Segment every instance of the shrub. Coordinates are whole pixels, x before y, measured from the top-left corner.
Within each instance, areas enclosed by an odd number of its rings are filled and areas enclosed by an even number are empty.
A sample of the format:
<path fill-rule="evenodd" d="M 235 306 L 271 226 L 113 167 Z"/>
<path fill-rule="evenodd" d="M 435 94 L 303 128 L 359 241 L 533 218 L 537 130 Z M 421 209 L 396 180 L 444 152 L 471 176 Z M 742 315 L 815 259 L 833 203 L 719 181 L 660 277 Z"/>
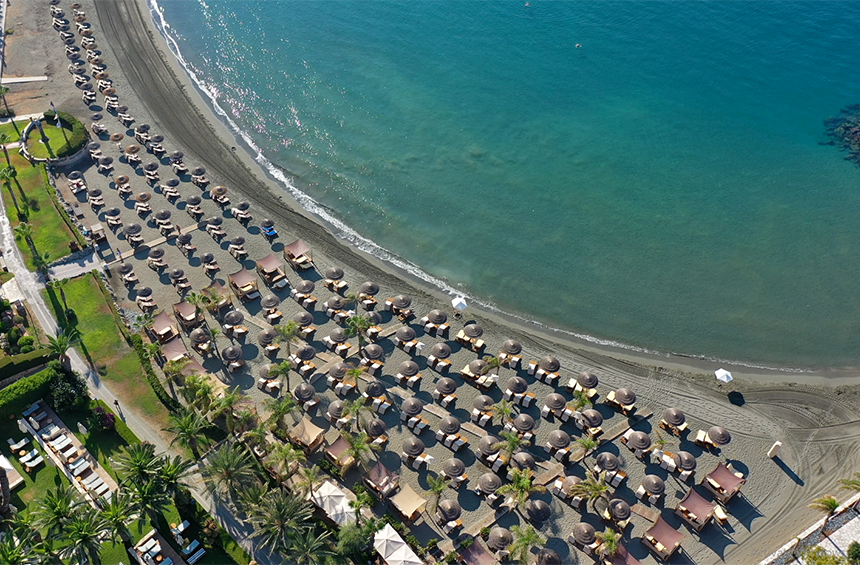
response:
<path fill-rule="evenodd" d="M 55 370 L 52 366 L 59 367 L 59 362 L 51 362 L 48 368 L 33 375 L 23 378 L 0 390 L 0 419 L 7 419 L 10 415 L 20 416 L 21 412 L 34 403 L 48 394 Z"/>
<path fill-rule="evenodd" d="M 331 475 L 336 478 L 340 478 L 341 474 L 339 468 L 326 459 L 320 459 L 318 466 L 322 471 L 327 473 Z"/>
<path fill-rule="evenodd" d="M 11 344 L 16 344 L 18 340 L 22 337 L 22 333 L 20 329 L 16 327 L 14 327 L 8 332 L 7 336 Z"/>
<path fill-rule="evenodd" d="M 86 383 L 79 373 L 72 371 L 59 370 L 54 372 L 49 395 L 49 399 L 55 410 L 66 412 L 78 410 L 85 410 L 89 405 L 89 397 Z"/>
<path fill-rule="evenodd" d="M 22 316 L 18 315 L 14 315 L 12 320 L 14 325 L 23 325 L 25 321 L 25 320 Z"/>
<path fill-rule="evenodd" d="M 815 546 L 805 550 L 802 554 L 803 562 L 807 565 L 843 565 L 847 563 L 847 559 L 842 556 L 832 555 L 828 553 L 821 546 Z"/>
<path fill-rule="evenodd" d="M 96 406 L 93 410 L 87 421 L 87 425 L 91 430 L 100 431 L 114 431 L 116 419 L 113 413 L 106 411 L 102 406 Z"/>
<path fill-rule="evenodd" d="M 34 347 L 31 345 L 25 345 L 20 348 L 20 353 L 29 353 L 33 351 L 34 351 Z"/>
<path fill-rule="evenodd" d="M 415 536 L 410 534 L 405 537 L 404 541 L 414 549 L 417 548 L 421 548 L 422 546 L 420 542 Z"/>
<path fill-rule="evenodd" d="M 438 538 L 432 538 L 427 542 L 426 549 L 429 551 L 433 549 L 437 546 L 439 541 Z"/>
<path fill-rule="evenodd" d="M 131 334 L 131 340 L 132 344 L 137 354 L 147 380 L 157 397 L 168 410 L 175 413 L 181 409 L 181 405 L 169 395 L 155 373 L 146 347 L 141 336 L 137 334 Z"/>
<path fill-rule="evenodd" d="M 47 348 L 40 348 L 33 351 L 7 357 L 0 359 L 0 381 L 26 370 L 31 369 L 45 363 L 54 357 Z"/>
<path fill-rule="evenodd" d="M 455 552 L 451 552 L 446 555 L 445 554 L 444 561 L 446 563 L 453 563 L 458 560 L 458 554 Z"/>
<path fill-rule="evenodd" d="M 19 347 L 32 346 L 35 342 L 35 341 L 34 337 L 27 335 L 29 336 L 24 336 L 19 339 L 18 342 Z"/>
<path fill-rule="evenodd" d="M 472 546 L 474 542 L 474 538 L 465 538 L 467 539 L 463 539 L 459 546 L 463 549 L 467 549 Z"/>
<path fill-rule="evenodd" d="M 72 131 L 68 138 L 68 144 L 56 153 L 56 157 L 59 158 L 76 153 L 86 142 L 88 138 L 87 132 L 85 126 L 76 118 L 71 114 L 62 111 L 58 113 L 62 125 L 69 127 Z M 45 120 L 56 123 L 55 115 L 52 109 L 44 113 Z"/>
<path fill-rule="evenodd" d="M 854 541 L 849 544 L 847 551 L 848 564 L 852 565 L 860 565 L 860 544 L 856 541 Z"/>
<path fill-rule="evenodd" d="M 481 528 L 480 532 L 480 536 L 484 539 L 486 540 L 489 536 L 490 528 L 487 526 Z"/>

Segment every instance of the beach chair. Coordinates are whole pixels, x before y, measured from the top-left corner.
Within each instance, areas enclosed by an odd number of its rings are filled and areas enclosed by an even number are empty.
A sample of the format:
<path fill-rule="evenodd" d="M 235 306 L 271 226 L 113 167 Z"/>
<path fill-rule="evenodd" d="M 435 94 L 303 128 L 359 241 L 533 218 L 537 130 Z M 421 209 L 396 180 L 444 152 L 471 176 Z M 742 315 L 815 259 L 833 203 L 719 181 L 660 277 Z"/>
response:
<path fill-rule="evenodd" d="M 279 237 L 278 233 L 274 227 L 262 227 L 262 232 L 265 237 L 270 240 L 274 239 Z"/>
<path fill-rule="evenodd" d="M 22 464 L 27 472 L 31 471 L 35 469 L 44 463 L 44 460 L 42 456 L 39 456 L 27 462 Z"/>

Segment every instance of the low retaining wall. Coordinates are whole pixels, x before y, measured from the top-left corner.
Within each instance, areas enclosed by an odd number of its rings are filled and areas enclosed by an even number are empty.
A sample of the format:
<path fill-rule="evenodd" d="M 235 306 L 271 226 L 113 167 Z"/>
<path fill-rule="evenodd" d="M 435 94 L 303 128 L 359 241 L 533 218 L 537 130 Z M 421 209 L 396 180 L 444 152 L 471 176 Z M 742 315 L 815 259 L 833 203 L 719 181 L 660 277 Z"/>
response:
<path fill-rule="evenodd" d="M 31 155 L 27 149 L 26 145 L 26 141 L 33 129 L 36 125 L 36 121 L 32 121 L 26 126 L 22 136 L 22 140 L 19 151 L 25 158 L 32 162 L 36 162 L 45 163 L 53 167 L 68 167 L 77 165 L 87 154 L 85 143 L 75 154 L 61 158 L 51 159 L 47 159 L 37 158 Z M 44 121 L 44 117 L 42 119 L 38 121 Z"/>

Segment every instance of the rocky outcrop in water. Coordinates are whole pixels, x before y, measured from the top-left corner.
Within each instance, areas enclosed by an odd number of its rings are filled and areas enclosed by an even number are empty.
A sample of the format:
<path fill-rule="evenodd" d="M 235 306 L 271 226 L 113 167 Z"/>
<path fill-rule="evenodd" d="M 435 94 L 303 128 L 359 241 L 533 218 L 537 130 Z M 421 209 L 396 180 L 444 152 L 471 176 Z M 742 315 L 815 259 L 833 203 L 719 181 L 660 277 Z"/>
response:
<path fill-rule="evenodd" d="M 828 118 L 825 122 L 826 133 L 832 140 L 827 144 L 838 146 L 843 150 L 849 152 L 845 159 L 860 165 L 860 104 L 853 104 L 842 109 L 839 116 Z"/>

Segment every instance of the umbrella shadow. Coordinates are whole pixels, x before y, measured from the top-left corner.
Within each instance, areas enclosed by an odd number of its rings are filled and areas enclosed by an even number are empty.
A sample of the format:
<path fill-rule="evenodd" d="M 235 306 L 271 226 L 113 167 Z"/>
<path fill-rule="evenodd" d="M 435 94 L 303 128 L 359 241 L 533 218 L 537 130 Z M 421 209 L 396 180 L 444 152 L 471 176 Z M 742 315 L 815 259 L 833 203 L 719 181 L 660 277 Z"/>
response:
<path fill-rule="evenodd" d="M 758 518 L 762 518 L 766 516 L 758 510 L 756 506 L 751 503 L 741 492 L 732 498 L 727 504 L 727 508 L 731 515 L 737 519 L 741 525 L 749 531 L 751 531 L 753 521 Z"/>

